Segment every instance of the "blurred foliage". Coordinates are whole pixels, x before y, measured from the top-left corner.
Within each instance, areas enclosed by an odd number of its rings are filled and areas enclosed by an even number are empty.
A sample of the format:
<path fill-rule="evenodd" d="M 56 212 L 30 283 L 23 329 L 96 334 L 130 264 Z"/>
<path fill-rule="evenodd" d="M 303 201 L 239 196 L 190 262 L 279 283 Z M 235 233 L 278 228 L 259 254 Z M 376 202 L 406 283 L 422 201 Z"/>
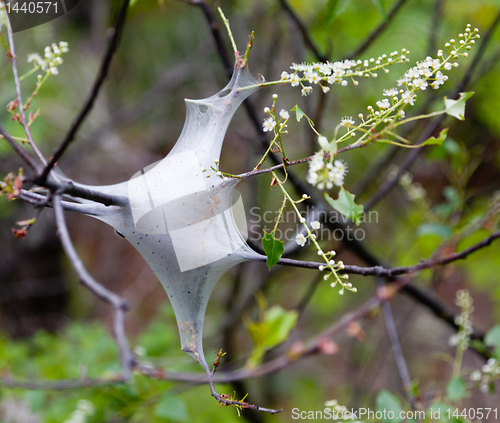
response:
<path fill-rule="evenodd" d="M 177 139 L 184 121 L 183 98 L 203 98 L 219 90 L 227 81 L 201 10 L 178 1 L 137 0 L 130 9 L 127 27 L 108 80 L 94 110 L 74 145 L 60 164 L 61 170 L 82 183 L 116 183 L 165 155 Z M 500 185 L 500 126 L 497 114 L 500 107 L 500 30 L 496 31 L 469 88 L 477 93 L 468 101 L 465 123 L 450 117 L 444 123 L 450 128 L 444 145 L 431 146 L 412 169 L 412 179 L 407 186 L 399 185 L 377 209 L 376 219 L 359 224 L 366 232 L 366 244 L 391 265 L 412 265 L 434 254 L 439 245 L 459 251 L 484 239 L 498 224 L 498 218 L 488 214 L 498 206 Z M 286 412 L 275 416 L 261 415 L 262 421 L 292 421 L 290 409 L 320 410 L 327 399 L 336 398 L 350 407 L 408 409 L 378 309 L 361 322 L 367 339 L 363 342 L 344 333 L 335 340 L 340 349 L 338 355 L 315 357 L 274 375 L 243 384 L 251 402 L 282 407 Z M 42 112 L 31 128 L 39 146 L 49 157 L 81 106 L 94 79 L 105 44 L 106 28 L 118 2 L 84 1 L 66 17 L 15 35 L 21 74 L 31 69 L 24 59 L 31 52 L 42 53 L 45 46 L 64 39 L 70 48 L 58 75 L 50 78 L 33 101 L 30 110 Z M 168 383 L 137 374 L 130 384 L 59 391 L 7 389 L 0 390 L 0 405 L 13 404 L 39 414 L 41 422 L 65 422 L 79 407 L 78 400 L 89 400 L 94 408 L 86 422 L 240 421 L 234 409 L 220 409 L 205 386 Z M 175 318 L 163 292 L 134 251 L 123 246 L 122 240 L 87 218 L 68 216 L 77 245 L 94 276 L 131 299 L 133 305 L 128 321 L 138 359 L 174 370 L 200 370 L 188 357 L 170 359 L 180 354 Z M 40 331 L 28 339 L 13 340 L 4 333 L 0 338 L 0 371 L 17 377 L 50 379 L 112 376 L 120 370 L 117 349 L 108 329 L 103 326 L 109 311 L 79 289 L 68 264 L 65 275 L 72 301 L 63 314 L 69 321 L 57 334 Z M 296 322 L 295 310 L 315 276 L 309 270 L 285 268 L 269 273 L 249 263 L 225 276 L 213 294 L 205 326 L 207 351 L 220 349 L 231 296 L 250 303 L 248 314 L 253 335 L 246 332 L 240 315 L 232 318 L 234 352 L 222 360 L 221 372 L 227 359 L 242 365 L 254 351 L 254 361 L 260 361 L 267 349 L 283 342 Z M 412 63 L 430 54 L 431 35 L 435 36 L 437 49 L 470 23 L 484 34 L 498 12 L 498 0 L 443 0 L 442 18 L 436 28 L 433 22 L 435 0 L 408 1 L 380 38 L 359 59 L 363 59 L 407 47 Z M 416 395 L 421 395 L 429 389 L 458 399 L 466 406 L 498 405 L 498 393 L 463 397 L 463 383 L 451 378 L 449 330 L 403 296 L 393 303 Z M 277 0 L 221 2 L 239 45 L 244 45 L 252 28 L 257 34 L 250 58 L 250 70 L 273 80 L 293 62 L 315 60 Z M 428 270 L 419 274 L 415 281 L 452 307 L 455 291 L 467 285 L 476 301 L 475 324 L 484 329 L 494 327 L 485 340 L 498 358 L 500 310 L 500 246 L 497 242 L 466 260 L 435 271 Z M 320 51 L 335 61 L 352 51 L 385 17 L 395 1 L 295 0 L 289 2 L 305 23 Z M 373 295 L 375 286 L 364 277 L 352 277 L 359 294 L 340 297 L 325 284 L 319 284 L 290 336 L 291 341 L 315 334 Z M 364 112 L 407 68 L 400 67 L 374 80 L 361 81 L 359 87 L 333 88 L 325 102 L 321 131 L 329 134 L 343 116 Z M 232 174 L 253 168 L 260 155 L 243 111 L 238 112 L 230 127 L 220 166 Z M 264 212 L 279 209 L 280 194 L 269 190 L 270 179 L 264 176 L 240 184 L 247 208 L 260 207 L 249 223 L 271 232 L 275 223 L 264 219 Z M 389 146 L 375 145 L 343 154 L 350 166 L 345 185 L 349 190 L 365 177 L 368 168 L 386 154 Z M 275 89 L 284 108 L 298 103 L 308 116 L 315 117 L 321 93 L 305 98 L 293 90 L 275 88 L 254 94 L 253 101 L 261 111 Z M 10 231 L 15 221 L 32 218 L 21 206 L 0 197 L 2 258 L 17 248 Z M 317 147 L 308 126 L 289 121 L 291 135 L 284 140 L 290 159 L 311 154 Z M 10 65 L 2 56 L 0 63 L 0 104 L 7 105 L 15 96 Z M 4 142 L 0 142 L 0 166 L 2 177 L 18 170 L 19 162 Z M 392 172 L 384 169 L 373 177 L 367 190 L 355 200 L 360 206 Z M 430 91 L 419 94 L 419 105 L 429 99 L 431 111 L 442 107 L 443 94 Z M 250 299 L 266 280 L 263 290 L 270 305 L 258 321 L 258 304 Z M 448 90 L 460 80 L 475 54 L 474 50 L 444 85 Z M 22 131 L 1 107 L 0 120 L 12 134 L 20 136 Z M 465 354 L 464 373 L 485 364 L 476 355 Z M 24 242 L 28 245 L 44 233 L 35 224 Z M 438 394 L 433 409 L 451 407 L 450 399 Z M 35 89 L 35 75 L 23 82 L 24 97 Z M 336 240 L 324 239 L 325 250 L 338 247 Z M 358 264 L 352 254 L 341 252 L 343 261 Z M 316 260 L 315 251 L 303 251 L 303 260 Z M 217 389 L 231 395 L 236 387 L 226 384 Z M 306 164 L 294 168 L 299 176 L 305 177 Z M 422 127 L 418 125 L 409 135 L 417 137 Z M 436 351 L 446 352 L 446 360 L 437 357 Z M 393 163 L 401 163 L 403 153 L 399 153 Z M 251 338 L 259 348 L 252 350 Z"/>

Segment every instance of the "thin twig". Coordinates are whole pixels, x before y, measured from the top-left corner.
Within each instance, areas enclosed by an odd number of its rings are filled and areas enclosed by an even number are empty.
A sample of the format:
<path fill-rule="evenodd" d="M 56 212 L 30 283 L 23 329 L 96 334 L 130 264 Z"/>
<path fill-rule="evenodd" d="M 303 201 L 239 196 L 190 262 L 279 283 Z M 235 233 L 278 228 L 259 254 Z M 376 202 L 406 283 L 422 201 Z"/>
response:
<path fill-rule="evenodd" d="M 326 62 L 329 57 L 321 53 L 312 38 L 306 26 L 300 18 L 288 3 L 287 0 L 279 0 L 282 7 L 290 17 L 295 24 L 298 28 L 306 45 L 313 53 L 317 60 L 321 62 Z"/>
<path fill-rule="evenodd" d="M 351 52 L 345 56 L 345 59 L 352 59 L 357 57 L 371 46 L 371 45 L 381 34 L 386 28 L 396 14 L 399 10 L 404 4 L 408 0 L 399 0 L 393 7 L 381 24 L 369 34 L 367 38 L 355 49 Z"/>
<path fill-rule="evenodd" d="M 2 126 L 0 126 L 0 133 L 5 140 L 7 141 L 14 151 L 32 170 L 36 172 L 40 170 L 41 168 L 39 164 L 8 134 Z"/>
<path fill-rule="evenodd" d="M 93 86 L 81 110 L 72 123 L 65 137 L 59 146 L 55 151 L 49 162 L 39 177 L 37 182 L 41 185 L 45 182 L 49 173 L 74 139 L 77 132 L 91 110 L 102 86 L 108 74 L 112 59 L 117 49 L 124 27 L 126 15 L 129 5 L 130 0 L 124 0 L 113 26 L 109 31 L 108 46 L 102 61 L 101 66 Z"/>
<path fill-rule="evenodd" d="M 85 286 L 96 296 L 113 307 L 114 315 L 114 332 L 119 349 L 122 364 L 123 380 L 127 380 L 130 378 L 134 362 L 134 358 L 128 347 L 124 327 L 125 313 L 128 309 L 128 304 L 124 299 L 106 288 L 97 282 L 87 271 L 74 247 L 69 235 L 65 220 L 60 193 L 55 193 L 52 197 L 52 203 L 55 215 L 57 227 L 57 233 L 67 256 L 76 272 L 81 283 Z"/>
<path fill-rule="evenodd" d="M 353 265 L 345 265 L 343 270 L 340 270 L 339 273 L 362 275 L 363 276 L 375 276 L 387 278 L 392 278 L 396 276 L 407 274 L 412 274 L 420 271 L 438 266 L 442 266 L 456 261 L 465 259 L 471 254 L 490 245 L 495 240 L 500 238 L 500 231 L 496 231 L 482 241 L 458 253 L 454 253 L 448 256 L 440 258 L 434 258 L 427 260 L 422 260 L 418 265 L 403 267 L 385 268 L 381 266 L 365 267 L 361 267 Z M 295 260 L 296 259 L 281 258 L 277 263 L 282 265 L 296 267 L 315 269 L 326 264 L 323 262 L 318 262 Z M 266 261 L 266 256 L 260 256 L 256 261 Z"/>
<path fill-rule="evenodd" d="M 390 303 L 387 301 L 382 304 L 385 324 L 395 358 L 396 363 L 404 390 L 407 398 L 412 407 L 414 406 L 414 398 L 411 391 L 411 379 L 404 355 L 401 346 L 398 333 Z M 384 288 L 386 285 L 383 278 L 377 278 L 377 286 Z"/>
<path fill-rule="evenodd" d="M 33 140 L 31 132 L 26 120 L 22 98 L 21 88 L 20 83 L 17 66 L 17 58 L 16 56 L 12 28 L 10 22 L 10 18 L 8 13 L 3 13 L 6 19 L 10 51 L 9 51 L 12 67 L 17 96 L 17 100 L 19 112 L 21 123 L 28 138 L 28 142 L 43 165 L 46 165 L 46 161 L 45 159 Z"/>

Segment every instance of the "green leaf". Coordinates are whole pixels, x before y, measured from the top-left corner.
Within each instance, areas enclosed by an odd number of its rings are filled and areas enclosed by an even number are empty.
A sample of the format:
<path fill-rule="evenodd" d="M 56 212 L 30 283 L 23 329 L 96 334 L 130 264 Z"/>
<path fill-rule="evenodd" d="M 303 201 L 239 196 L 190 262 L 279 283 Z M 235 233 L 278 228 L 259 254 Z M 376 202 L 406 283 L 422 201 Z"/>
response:
<path fill-rule="evenodd" d="M 160 400 L 156 406 L 154 412 L 156 417 L 162 418 L 174 421 L 185 422 L 190 421 L 188 410 L 186 404 L 183 399 L 178 396 L 172 396 L 164 395 Z"/>
<path fill-rule="evenodd" d="M 305 114 L 304 113 L 297 104 L 290 110 L 296 112 L 296 118 L 298 122 L 300 121 Z"/>
<path fill-rule="evenodd" d="M 377 10 L 381 15 L 384 19 L 386 22 L 387 20 L 387 15 L 384 8 L 382 3 L 381 0 L 372 0 L 373 3 Z"/>
<path fill-rule="evenodd" d="M 334 22 L 336 18 L 340 16 L 347 8 L 349 5 L 351 0 L 329 0 L 326 7 L 325 14 L 326 19 L 325 26 L 327 28 Z"/>
<path fill-rule="evenodd" d="M 274 233 L 268 233 L 264 230 L 264 236 L 262 240 L 262 244 L 267 257 L 267 263 L 270 270 L 278 262 L 282 255 L 284 251 L 284 245 L 283 241 L 279 240 L 274 237 Z"/>
<path fill-rule="evenodd" d="M 473 96 L 475 92 L 461 92 L 458 100 L 452 100 L 445 97 L 444 101 L 445 105 L 445 109 L 444 112 L 449 115 L 453 116 L 459 120 L 465 120 L 465 106 L 466 100 Z"/>
<path fill-rule="evenodd" d="M 441 130 L 438 137 L 437 138 L 433 137 L 428 138 L 428 139 L 421 144 L 422 146 L 427 145 L 442 145 L 443 143 L 446 139 L 448 131 L 449 128 L 444 128 L 446 129 Z"/>
<path fill-rule="evenodd" d="M 278 305 L 274 305 L 265 311 L 260 321 L 255 322 L 247 320 L 245 324 L 255 347 L 246 365 L 251 368 L 258 366 L 267 350 L 277 345 L 286 340 L 291 330 L 295 327 L 298 317 L 298 312 L 294 310 L 287 311 Z"/>
<path fill-rule="evenodd" d="M 363 216 L 363 212 L 364 208 L 363 205 L 359 205 L 354 202 L 355 196 L 346 190 L 342 186 L 339 192 L 339 196 L 337 200 L 332 199 L 327 193 L 324 194 L 326 201 L 336 210 L 353 221 L 358 226 L 361 222 L 361 217 Z"/>
<path fill-rule="evenodd" d="M 490 330 L 488 332 L 485 337 L 485 341 L 484 341 L 487 346 L 491 346 L 494 347 L 494 352 L 496 357 L 500 357 L 500 325 L 496 325 Z"/>
<path fill-rule="evenodd" d="M 465 397 L 467 393 L 466 386 L 466 382 L 462 378 L 458 377 L 450 380 L 447 386 L 447 394 L 448 398 L 452 401 L 457 401 Z"/>
<path fill-rule="evenodd" d="M 396 396 L 385 390 L 379 392 L 376 398 L 376 402 L 377 410 L 380 411 L 386 415 L 394 415 L 394 418 L 387 418 L 380 420 L 386 423 L 398 423 L 402 421 L 402 420 L 399 416 L 403 409 L 400 402 Z"/>

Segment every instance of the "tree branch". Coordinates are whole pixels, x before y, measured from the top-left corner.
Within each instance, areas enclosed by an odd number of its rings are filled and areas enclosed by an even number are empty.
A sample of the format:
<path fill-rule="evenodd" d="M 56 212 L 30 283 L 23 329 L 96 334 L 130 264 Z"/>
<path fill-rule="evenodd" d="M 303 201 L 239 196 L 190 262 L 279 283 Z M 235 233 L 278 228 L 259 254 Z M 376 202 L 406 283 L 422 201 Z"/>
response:
<path fill-rule="evenodd" d="M 396 325 L 390 303 L 386 301 L 382 305 L 384 316 L 385 325 L 387 330 L 388 336 L 390 340 L 396 363 L 403 387 L 409 402 L 413 407 L 415 399 L 411 392 L 411 379 L 404 355 L 402 350 Z M 377 284 L 379 288 L 385 288 L 386 284 L 384 278 L 377 278 Z"/>
<path fill-rule="evenodd" d="M 108 74 L 112 59 L 117 49 L 124 27 L 126 15 L 129 5 L 130 0 L 124 0 L 113 26 L 109 31 L 108 46 L 102 61 L 101 66 L 93 86 L 81 110 L 72 123 L 65 137 L 59 146 L 55 151 L 49 162 L 37 179 L 37 183 L 41 186 L 45 182 L 50 172 L 56 163 L 61 157 L 74 139 L 77 132 L 91 110 L 102 86 Z"/>
<path fill-rule="evenodd" d="M 306 26 L 300 18 L 288 3 L 287 0 L 279 0 L 282 7 L 292 20 L 298 28 L 306 45 L 313 53 L 316 58 L 319 62 L 325 62 L 328 60 L 328 56 L 325 55 L 320 52 L 319 49 L 313 41 L 311 36 Z"/>
<path fill-rule="evenodd" d="M 32 170 L 36 172 L 40 170 L 41 168 L 39 164 L 8 134 L 2 126 L 0 126 L 0 133 L 2 136 L 8 143 L 14 151 Z"/>
<path fill-rule="evenodd" d="M 21 123 L 28 138 L 28 142 L 43 165 L 47 162 L 33 140 L 31 132 L 26 120 L 22 98 L 20 82 L 17 67 L 17 58 L 15 53 L 15 49 L 13 35 L 12 27 L 11 27 L 9 14 L 5 12 L 4 14 L 6 19 L 7 24 L 7 28 L 9 43 L 9 51 L 12 67 L 17 96 L 17 100 L 19 112 Z"/>
<path fill-rule="evenodd" d="M 363 267 L 352 265 L 347 265 L 338 273 L 353 274 L 367 276 L 374 276 L 388 278 L 392 278 L 396 276 L 407 274 L 411 274 L 434 267 L 446 265 L 455 261 L 466 259 L 471 254 L 490 245 L 496 239 L 500 238 L 500 231 L 496 231 L 482 241 L 466 249 L 459 253 L 455 253 L 443 258 L 432 258 L 428 260 L 422 260 L 418 265 L 404 267 L 384 268 L 383 266 Z M 316 262 L 296 260 L 295 259 L 281 258 L 277 263 L 282 265 L 296 267 L 315 269 L 326 264 L 323 262 Z M 266 261 L 266 256 L 260 256 L 256 261 Z"/>
<path fill-rule="evenodd" d="M 365 40 L 355 49 L 350 53 L 346 55 L 344 59 L 352 59 L 358 56 L 370 47 L 373 42 L 377 39 L 386 28 L 389 24 L 392 19 L 407 0 L 398 0 L 391 10 L 387 15 L 387 17 L 377 28 L 373 30 Z"/>
<path fill-rule="evenodd" d="M 124 327 L 125 324 L 124 319 L 125 313 L 128 309 L 128 305 L 126 301 L 97 282 L 87 271 L 77 253 L 70 238 L 66 224 L 61 199 L 61 193 L 55 193 L 52 197 L 52 203 L 55 215 L 57 228 L 57 234 L 62 244 L 63 248 L 78 276 L 80 282 L 90 290 L 96 296 L 113 307 L 114 315 L 114 332 L 120 353 L 124 381 L 128 380 L 131 376 L 131 372 L 134 364 L 134 358 L 128 347 Z"/>

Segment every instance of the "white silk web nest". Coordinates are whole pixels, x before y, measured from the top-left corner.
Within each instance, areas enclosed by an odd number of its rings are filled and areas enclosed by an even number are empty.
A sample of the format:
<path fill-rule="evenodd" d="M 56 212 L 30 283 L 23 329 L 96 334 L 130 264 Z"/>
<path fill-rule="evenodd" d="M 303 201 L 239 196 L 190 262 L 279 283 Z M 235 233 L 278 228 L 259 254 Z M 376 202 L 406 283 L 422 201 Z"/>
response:
<path fill-rule="evenodd" d="M 127 198 L 126 206 L 107 207 L 108 212 L 88 213 L 109 224 L 123 235 L 147 261 L 166 291 L 175 312 L 181 339 L 182 350 L 188 353 L 208 371 L 202 347 L 202 334 L 205 311 L 212 291 L 223 274 L 236 264 L 261 257 L 246 244 L 247 232 L 245 215 L 241 198 L 235 189 L 238 179 L 225 180 L 215 175 L 208 178 L 202 168 L 209 169 L 219 157 L 227 128 L 236 110 L 246 97 L 255 91 L 257 82 L 250 74 L 247 68 L 235 70 L 232 79 L 224 89 L 212 97 L 200 100 L 186 100 L 187 112 L 185 124 L 179 139 L 170 152 L 163 160 L 140 171 L 129 181 L 109 186 L 93 186 L 77 185 L 101 192 Z M 244 91 L 240 88 L 255 86 Z"/>

